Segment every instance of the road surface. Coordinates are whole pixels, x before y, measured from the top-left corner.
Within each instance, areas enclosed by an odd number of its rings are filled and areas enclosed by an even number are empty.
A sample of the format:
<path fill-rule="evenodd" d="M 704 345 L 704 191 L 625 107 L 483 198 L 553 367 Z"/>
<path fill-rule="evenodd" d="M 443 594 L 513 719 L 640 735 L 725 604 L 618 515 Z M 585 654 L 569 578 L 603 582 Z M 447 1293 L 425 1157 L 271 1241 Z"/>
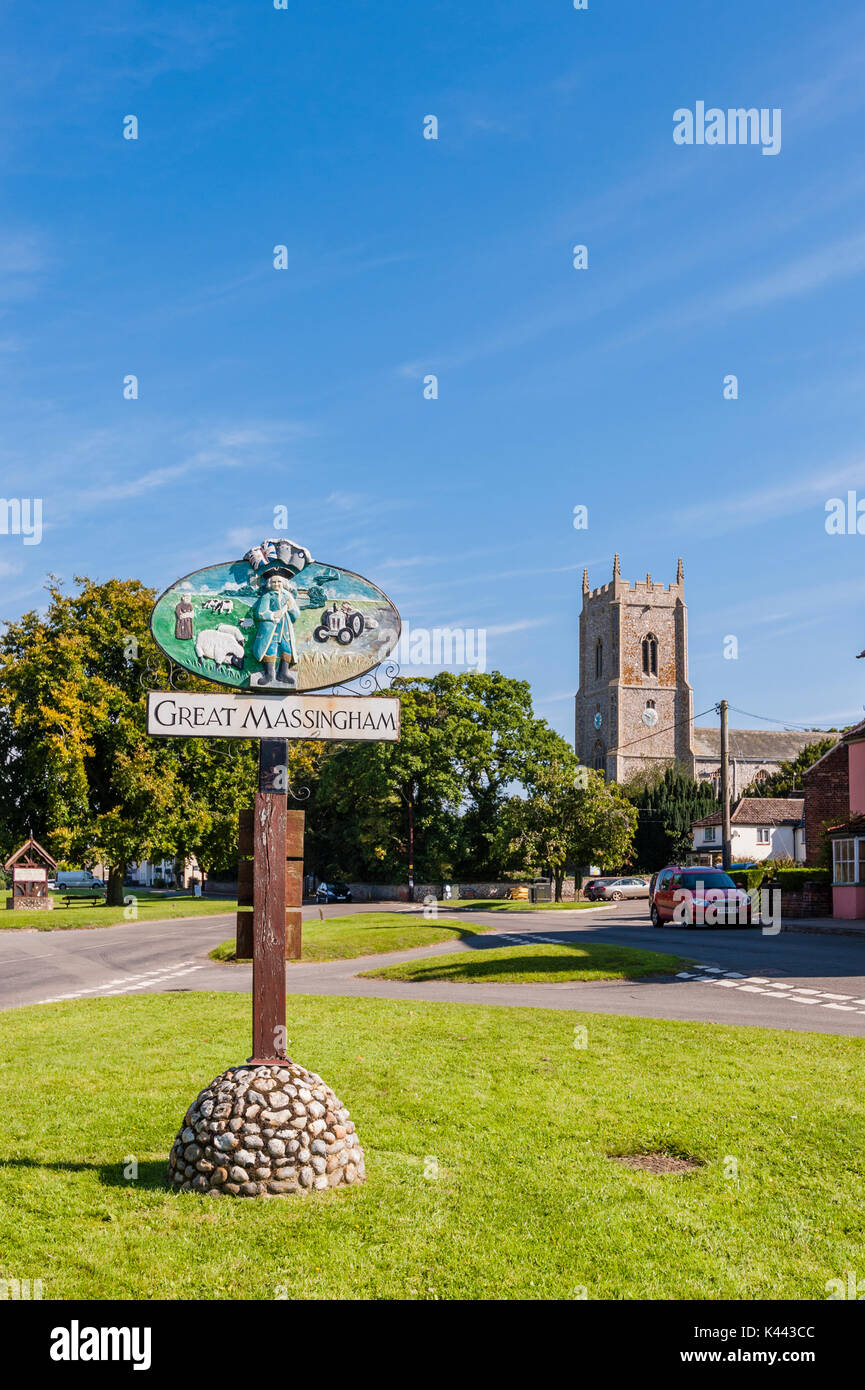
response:
<path fill-rule="evenodd" d="M 625 903 L 585 910 L 519 913 L 445 910 L 440 915 L 458 917 L 493 934 L 354 960 L 287 965 L 288 992 L 541 1007 L 865 1036 L 865 938 L 797 933 L 764 934 L 758 929 L 651 929 L 642 903 Z M 7 1009 L 62 999 L 187 990 L 250 992 L 252 968 L 211 962 L 207 952 L 234 932 L 234 914 L 162 922 L 142 921 L 89 930 L 62 931 L 10 930 L 0 931 L 0 1008 Z M 562 983 L 538 985 L 434 982 L 423 984 L 358 979 L 358 973 L 372 967 L 457 951 L 560 940 L 618 943 L 681 954 L 699 963 L 680 977 L 629 982 Z M 322 909 L 327 917 L 364 910 L 410 912 L 404 904 L 356 904 Z M 304 918 L 318 917 L 317 907 L 304 908 Z"/>

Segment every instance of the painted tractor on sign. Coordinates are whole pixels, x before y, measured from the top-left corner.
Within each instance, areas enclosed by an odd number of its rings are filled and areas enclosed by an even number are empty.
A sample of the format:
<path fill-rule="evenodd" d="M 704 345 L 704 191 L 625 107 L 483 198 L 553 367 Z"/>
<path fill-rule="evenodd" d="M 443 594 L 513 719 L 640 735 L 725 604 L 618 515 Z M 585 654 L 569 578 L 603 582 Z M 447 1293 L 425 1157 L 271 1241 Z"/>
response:
<path fill-rule="evenodd" d="M 321 624 L 314 629 L 313 637 L 318 643 L 326 643 L 332 636 L 342 645 L 348 645 L 356 638 L 360 637 L 364 630 L 364 616 L 345 602 L 339 609 L 335 602 L 332 608 L 323 612 Z"/>

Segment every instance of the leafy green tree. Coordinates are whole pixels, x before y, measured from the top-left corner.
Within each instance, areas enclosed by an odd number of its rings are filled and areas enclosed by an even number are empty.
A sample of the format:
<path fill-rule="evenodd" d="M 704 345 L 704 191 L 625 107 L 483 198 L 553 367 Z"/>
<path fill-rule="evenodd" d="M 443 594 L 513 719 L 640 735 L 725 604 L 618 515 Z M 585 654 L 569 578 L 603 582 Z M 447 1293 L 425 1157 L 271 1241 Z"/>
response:
<path fill-rule="evenodd" d="M 456 771 L 463 788 L 463 810 L 460 826 L 460 847 L 454 872 L 498 879 L 505 868 L 497 851 L 500 814 L 514 785 L 529 786 L 536 771 L 569 746 L 543 720 L 534 715 L 529 683 L 493 673 L 470 672 L 463 674 L 441 673 L 431 682 L 448 708 L 447 735 L 452 749 Z"/>
<path fill-rule="evenodd" d="M 827 737 L 806 745 L 793 759 L 782 761 L 778 771 L 752 783 L 743 794 L 749 797 L 788 797 L 796 790 L 802 791 L 804 784 L 802 780 L 804 772 L 828 752 L 837 742 L 837 734 L 829 734 Z"/>
<path fill-rule="evenodd" d="M 218 739 L 156 739 L 145 734 L 145 685 L 153 685 L 163 661 L 148 627 L 155 594 L 137 581 L 113 579 L 99 584 L 77 577 L 75 592 L 67 592 L 58 580 L 49 581 L 47 612 L 31 611 L 8 625 L 0 640 L 0 750 L 4 754 L 2 778 L 2 834 L 9 848 L 31 831 L 56 857 L 80 863 L 102 861 L 109 866 L 108 902 L 121 904 L 127 864 L 147 858 L 195 855 L 206 869 L 235 863 L 237 810 L 252 804 L 256 783 L 257 754 L 254 743 L 235 744 L 235 759 L 227 759 Z M 309 761 L 308 744 L 293 750 L 289 776 L 295 777 L 294 763 Z M 192 677 L 189 689 L 212 688 Z"/>
<path fill-rule="evenodd" d="M 407 877 L 410 847 L 414 853 L 414 876 L 417 882 L 434 880 L 452 872 L 459 810 L 463 789 L 452 755 L 447 704 L 430 681 L 398 678 L 391 689 L 401 701 L 401 740 L 397 743 L 339 744 L 323 766 L 308 816 L 307 860 L 324 877 L 368 878 L 377 882 L 400 881 Z"/>
<path fill-rule="evenodd" d="M 391 689 L 403 705 L 401 742 L 345 745 L 326 761 L 310 815 L 310 863 L 326 876 L 338 873 L 382 882 L 406 879 L 411 848 L 416 882 L 434 882 L 463 876 L 499 878 L 514 860 L 500 833 L 501 813 L 516 785 L 529 786 L 536 771 L 569 746 L 542 720 L 533 715 L 529 684 L 496 673 L 442 673 L 430 678 L 396 678 Z"/>
<path fill-rule="evenodd" d="M 618 784 L 606 785 L 603 774 L 580 768 L 573 753 L 566 746 L 546 766 L 534 768 L 530 793 L 525 799 L 515 796 L 510 799 L 504 818 L 504 832 L 525 863 L 535 869 L 550 869 L 554 880 L 556 901 L 561 901 L 563 882 L 569 865 L 577 868 L 597 863 L 605 870 L 618 870 L 629 860 L 638 813 Z"/>

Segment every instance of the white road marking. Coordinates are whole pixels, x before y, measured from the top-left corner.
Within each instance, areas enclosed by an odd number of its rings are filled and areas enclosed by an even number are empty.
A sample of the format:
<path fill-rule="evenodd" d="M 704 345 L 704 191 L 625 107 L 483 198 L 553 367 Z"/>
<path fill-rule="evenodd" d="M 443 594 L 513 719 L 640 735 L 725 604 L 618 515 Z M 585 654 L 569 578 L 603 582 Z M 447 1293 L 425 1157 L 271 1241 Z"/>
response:
<path fill-rule="evenodd" d="M 788 981 L 774 980 L 756 976 L 745 976 L 740 972 L 722 970 L 718 967 L 702 965 L 691 970 L 679 972 L 676 978 L 688 982 L 715 985 L 736 989 L 742 992 L 758 994 L 807 1006 L 828 1008 L 848 1012 L 855 1012 L 865 1015 L 865 1009 L 856 1009 L 855 1004 L 865 1004 L 865 999 L 855 1000 L 850 996 L 824 991 L 811 987 L 796 986 Z"/>
<path fill-rule="evenodd" d="M 67 1001 L 92 996 L 101 996 L 106 997 L 134 992 L 184 976 L 204 967 L 204 963 L 188 960 L 173 965 L 164 967 L 134 976 L 120 977 L 104 982 L 100 985 L 36 1001 L 35 1004 L 44 1004 Z"/>

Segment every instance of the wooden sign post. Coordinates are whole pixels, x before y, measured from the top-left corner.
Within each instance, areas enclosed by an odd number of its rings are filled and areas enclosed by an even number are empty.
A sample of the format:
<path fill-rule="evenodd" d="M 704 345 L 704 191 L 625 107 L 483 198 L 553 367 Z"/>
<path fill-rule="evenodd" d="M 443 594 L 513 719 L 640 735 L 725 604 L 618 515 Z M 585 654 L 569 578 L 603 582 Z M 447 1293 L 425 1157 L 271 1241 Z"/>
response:
<path fill-rule="evenodd" d="M 146 730 L 155 736 L 259 739 L 259 777 L 253 808 L 239 813 L 237 958 L 252 958 L 252 1055 L 244 1068 L 229 1068 L 189 1108 L 169 1158 L 169 1180 L 186 1190 L 250 1196 L 332 1187 L 365 1179 L 363 1156 L 347 1110 L 319 1077 L 287 1058 L 285 960 L 301 957 L 304 812 L 289 809 L 288 749 L 290 740 L 397 741 L 400 735 L 400 701 L 394 697 L 301 693 L 342 684 L 376 667 L 397 644 L 400 615 L 381 590 L 357 574 L 313 561 L 307 549 L 281 537 L 254 547 L 242 558 L 179 579 L 156 603 L 150 624 L 155 639 L 172 661 L 216 684 L 232 687 L 228 692 L 149 691 Z M 244 1100 L 251 1076 L 261 1089 L 251 1111 Z M 230 1129 L 225 1117 L 235 1108 Z"/>

